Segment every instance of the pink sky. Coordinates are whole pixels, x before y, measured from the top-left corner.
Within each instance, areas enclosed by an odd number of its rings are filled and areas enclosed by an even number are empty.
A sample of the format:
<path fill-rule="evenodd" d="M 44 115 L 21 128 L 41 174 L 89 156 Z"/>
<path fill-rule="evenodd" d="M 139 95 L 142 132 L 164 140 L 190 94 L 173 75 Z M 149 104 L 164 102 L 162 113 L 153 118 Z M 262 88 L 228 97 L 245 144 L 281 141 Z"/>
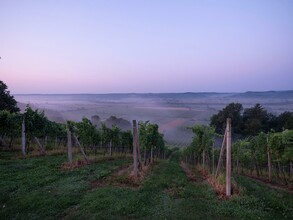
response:
<path fill-rule="evenodd" d="M 9 87 L 12 93 L 101 93 L 134 92 L 199 92 L 203 91 L 232 92 L 270 90 L 293 90 L 293 43 L 293 1 L 288 0 L 280 1 L 263 0 L 257 1 L 148 1 L 144 2 L 132 1 L 29 1 L 1 0 L 0 6 L 0 77 Z"/>

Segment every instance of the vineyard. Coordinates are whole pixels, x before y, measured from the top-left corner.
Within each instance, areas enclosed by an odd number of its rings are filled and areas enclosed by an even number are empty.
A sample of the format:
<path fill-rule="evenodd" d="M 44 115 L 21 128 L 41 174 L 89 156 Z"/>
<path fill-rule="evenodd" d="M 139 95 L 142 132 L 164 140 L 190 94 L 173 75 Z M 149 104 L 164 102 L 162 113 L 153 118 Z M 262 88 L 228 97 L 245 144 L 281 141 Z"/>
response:
<path fill-rule="evenodd" d="M 157 124 L 146 121 L 132 122 L 132 130 L 123 130 L 116 126 L 108 127 L 103 123 L 99 129 L 88 118 L 83 118 L 81 122 L 69 121 L 64 124 L 49 120 L 43 112 L 28 106 L 21 114 L 12 96 L 5 94 L 11 100 L 7 102 L 1 101 L 0 123 L 0 219 L 7 219 L 133 219 L 212 219 L 225 218 L 248 219 L 293 219 L 293 193 L 292 189 L 293 171 L 293 135 L 292 124 L 293 116 L 291 112 L 285 112 L 278 116 L 271 115 L 258 104 L 243 111 L 240 104 L 231 103 L 217 114 L 211 117 L 211 125 L 195 125 L 189 128 L 193 133 L 192 143 L 184 147 L 171 147 L 166 144 Z M 227 195 L 224 190 L 227 185 L 227 172 L 231 168 L 231 192 Z M 217 140 L 222 142 L 222 147 L 217 147 Z"/>

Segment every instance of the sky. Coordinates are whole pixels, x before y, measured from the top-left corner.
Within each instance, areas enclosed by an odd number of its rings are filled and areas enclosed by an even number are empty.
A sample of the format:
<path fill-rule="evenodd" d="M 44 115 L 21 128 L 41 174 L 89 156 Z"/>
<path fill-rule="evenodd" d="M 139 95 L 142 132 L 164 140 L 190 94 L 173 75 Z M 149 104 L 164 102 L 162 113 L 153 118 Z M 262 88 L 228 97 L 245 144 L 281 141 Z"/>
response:
<path fill-rule="evenodd" d="M 190 0 L 132 0 L 93 0 L 89 1 L 59 0 L 0 0 L 0 79 L 6 83 L 13 94 L 112 93 L 205 92 L 234 92 L 280 90 L 293 90 L 293 0 Z"/>

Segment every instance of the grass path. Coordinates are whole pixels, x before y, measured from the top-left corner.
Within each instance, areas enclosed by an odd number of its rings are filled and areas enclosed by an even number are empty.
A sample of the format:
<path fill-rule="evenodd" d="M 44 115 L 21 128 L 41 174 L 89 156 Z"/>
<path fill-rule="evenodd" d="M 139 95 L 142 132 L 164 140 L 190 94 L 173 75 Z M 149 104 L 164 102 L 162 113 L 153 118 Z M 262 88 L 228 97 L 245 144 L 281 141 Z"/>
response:
<path fill-rule="evenodd" d="M 229 201 L 219 200 L 213 190 L 205 181 L 200 181 L 199 173 L 193 173 L 198 182 L 188 178 L 179 163 L 179 153 L 175 153 L 169 161 L 158 161 L 139 188 L 123 187 L 108 185 L 97 187 L 92 186 L 91 182 L 105 178 L 131 162 L 129 159 L 122 159 L 107 161 L 86 166 L 70 171 L 60 171 L 60 165 L 66 160 L 65 156 L 51 156 L 19 160 L 0 159 L 0 219 L 292 219 L 293 196 L 280 191 L 271 189 L 243 177 L 236 177 L 236 181 L 245 189 L 245 195 L 232 197 Z"/>

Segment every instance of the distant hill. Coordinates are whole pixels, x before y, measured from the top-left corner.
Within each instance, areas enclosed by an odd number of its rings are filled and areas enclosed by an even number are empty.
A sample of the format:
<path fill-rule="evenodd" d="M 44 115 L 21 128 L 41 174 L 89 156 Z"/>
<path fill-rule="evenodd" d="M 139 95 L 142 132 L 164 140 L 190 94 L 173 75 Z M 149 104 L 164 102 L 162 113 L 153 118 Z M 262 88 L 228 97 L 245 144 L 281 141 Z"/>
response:
<path fill-rule="evenodd" d="M 270 91 L 258 92 L 250 91 L 243 93 L 238 93 L 233 95 L 233 97 L 238 98 L 293 98 L 293 90 L 289 90 L 287 91 Z"/>
<path fill-rule="evenodd" d="M 289 90 L 287 91 L 262 91 L 260 92 L 250 91 L 242 93 L 232 93 L 226 92 L 228 93 L 208 92 L 196 92 L 174 93 L 120 93 L 98 94 L 14 94 L 15 98 L 20 102 L 25 102 L 34 100 L 38 100 L 40 99 L 48 101 L 53 99 L 70 101 L 75 100 L 86 101 L 84 100 L 90 101 L 101 100 L 110 101 L 108 100 L 115 101 L 119 101 L 123 99 L 131 100 L 144 99 L 185 99 L 208 98 L 224 97 L 239 98 L 293 98 L 293 90 Z"/>

